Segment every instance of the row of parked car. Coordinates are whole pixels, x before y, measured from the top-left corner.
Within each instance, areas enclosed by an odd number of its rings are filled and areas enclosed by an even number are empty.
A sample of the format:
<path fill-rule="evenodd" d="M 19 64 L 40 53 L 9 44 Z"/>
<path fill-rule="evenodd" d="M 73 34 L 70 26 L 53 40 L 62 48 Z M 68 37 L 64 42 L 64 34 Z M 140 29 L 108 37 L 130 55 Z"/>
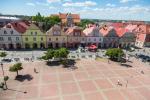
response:
<path fill-rule="evenodd" d="M 20 58 L 16 58 L 12 59 L 8 58 L 4 58 L 3 60 L 2 58 L 2 62 L 4 62 L 8 63 L 14 61 L 18 62 L 18 61 L 22 60 Z M 34 59 L 30 58 L 24 58 L 24 61 L 30 61 L 31 60 L 32 61 Z"/>
<path fill-rule="evenodd" d="M 136 58 L 139 58 L 143 61 L 141 62 L 150 62 L 150 56 L 145 55 L 141 54 L 136 54 Z"/>

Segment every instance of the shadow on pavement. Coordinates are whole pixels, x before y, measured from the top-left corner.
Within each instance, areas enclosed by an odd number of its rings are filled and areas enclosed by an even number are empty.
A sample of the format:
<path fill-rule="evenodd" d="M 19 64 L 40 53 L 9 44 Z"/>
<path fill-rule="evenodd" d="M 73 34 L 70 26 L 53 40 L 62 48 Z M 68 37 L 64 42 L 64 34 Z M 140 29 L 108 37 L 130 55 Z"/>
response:
<path fill-rule="evenodd" d="M 15 80 L 22 82 L 26 80 L 30 81 L 34 78 L 30 75 L 28 74 L 24 75 L 20 75 L 16 76 Z"/>
<path fill-rule="evenodd" d="M 128 68 L 132 67 L 132 65 L 126 64 L 121 64 L 121 66 L 124 66 Z"/>
<path fill-rule="evenodd" d="M 9 89 L 9 87 L 7 90 L 19 92 L 26 94 L 28 92 L 24 91 L 21 91 L 13 89 Z"/>

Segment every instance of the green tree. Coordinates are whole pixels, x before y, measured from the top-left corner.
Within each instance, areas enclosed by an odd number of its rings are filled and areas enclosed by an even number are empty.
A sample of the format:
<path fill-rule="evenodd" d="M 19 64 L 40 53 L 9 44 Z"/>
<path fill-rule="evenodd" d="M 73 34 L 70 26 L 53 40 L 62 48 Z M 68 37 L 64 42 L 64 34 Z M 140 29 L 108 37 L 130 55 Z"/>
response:
<path fill-rule="evenodd" d="M 0 57 L 6 57 L 7 55 L 7 53 L 5 52 L 0 52 Z"/>
<path fill-rule="evenodd" d="M 9 71 L 14 72 L 16 72 L 18 77 L 18 72 L 18 71 L 23 69 L 22 64 L 23 63 L 17 63 L 15 64 L 9 68 Z"/>
<path fill-rule="evenodd" d="M 41 57 L 41 59 L 48 60 L 53 58 L 54 56 L 54 50 L 52 49 L 48 49 L 44 56 Z"/>
<path fill-rule="evenodd" d="M 67 57 L 69 53 L 68 49 L 64 48 L 61 48 L 56 50 L 52 49 L 48 49 L 44 56 L 41 57 L 41 59 L 48 60 L 54 58 L 58 58 L 62 59 L 63 58 L 67 58 Z"/>
<path fill-rule="evenodd" d="M 38 13 L 36 16 L 32 16 L 32 20 L 38 22 L 43 22 L 44 18 L 44 16 L 43 18 L 39 12 Z"/>
<path fill-rule="evenodd" d="M 118 48 L 111 48 L 110 50 L 109 48 L 106 52 L 106 54 L 109 58 L 110 57 L 111 60 L 120 61 L 121 57 L 125 56 L 124 55 L 124 53 L 122 49 Z"/>
<path fill-rule="evenodd" d="M 59 51 L 59 57 L 62 58 L 67 58 L 68 54 L 69 54 L 69 50 L 66 48 L 60 48 Z"/>
<path fill-rule="evenodd" d="M 82 21 L 77 25 L 83 28 L 86 28 L 86 25 L 90 24 L 94 24 L 94 21 L 87 19 L 82 19 L 84 20 L 80 20 Z"/>

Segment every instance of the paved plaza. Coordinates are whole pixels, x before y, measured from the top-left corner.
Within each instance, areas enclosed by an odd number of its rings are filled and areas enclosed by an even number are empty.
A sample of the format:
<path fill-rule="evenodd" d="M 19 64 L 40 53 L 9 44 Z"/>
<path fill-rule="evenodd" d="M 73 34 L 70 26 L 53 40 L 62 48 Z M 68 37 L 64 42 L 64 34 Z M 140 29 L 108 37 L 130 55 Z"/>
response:
<path fill-rule="evenodd" d="M 12 64 L 4 64 L 5 72 L 5 74 L 9 76 L 10 78 L 8 82 L 7 81 L 9 90 L 4 91 L 0 91 L 0 100 L 150 100 L 150 66 L 146 65 L 143 63 L 134 59 L 132 59 L 133 63 L 129 63 L 132 67 L 119 66 L 121 65 L 119 64 L 114 62 L 110 62 L 110 64 L 108 64 L 107 60 L 95 60 L 84 59 L 77 61 L 75 65 L 79 68 L 75 70 L 70 70 L 66 68 L 62 68 L 62 66 L 47 66 L 45 62 L 38 61 L 34 62 L 24 62 L 23 65 L 23 70 L 19 72 L 20 75 L 24 75 L 25 76 L 24 80 L 14 80 L 16 73 L 10 72 L 8 71 L 9 67 Z M 38 73 L 33 72 L 35 67 Z M 0 76 L 2 77 L 2 72 L 0 72 Z M 145 73 L 141 73 L 142 70 Z M 118 84 L 118 79 L 119 81 L 120 84 Z"/>

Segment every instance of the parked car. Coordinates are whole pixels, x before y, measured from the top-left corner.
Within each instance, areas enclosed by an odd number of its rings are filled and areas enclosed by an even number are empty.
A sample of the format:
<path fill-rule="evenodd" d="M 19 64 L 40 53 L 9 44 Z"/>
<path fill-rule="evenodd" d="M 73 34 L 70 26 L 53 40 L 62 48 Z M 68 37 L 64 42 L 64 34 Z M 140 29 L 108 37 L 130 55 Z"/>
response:
<path fill-rule="evenodd" d="M 2 62 L 11 62 L 13 60 L 11 59 L 2 59 Z"/>

